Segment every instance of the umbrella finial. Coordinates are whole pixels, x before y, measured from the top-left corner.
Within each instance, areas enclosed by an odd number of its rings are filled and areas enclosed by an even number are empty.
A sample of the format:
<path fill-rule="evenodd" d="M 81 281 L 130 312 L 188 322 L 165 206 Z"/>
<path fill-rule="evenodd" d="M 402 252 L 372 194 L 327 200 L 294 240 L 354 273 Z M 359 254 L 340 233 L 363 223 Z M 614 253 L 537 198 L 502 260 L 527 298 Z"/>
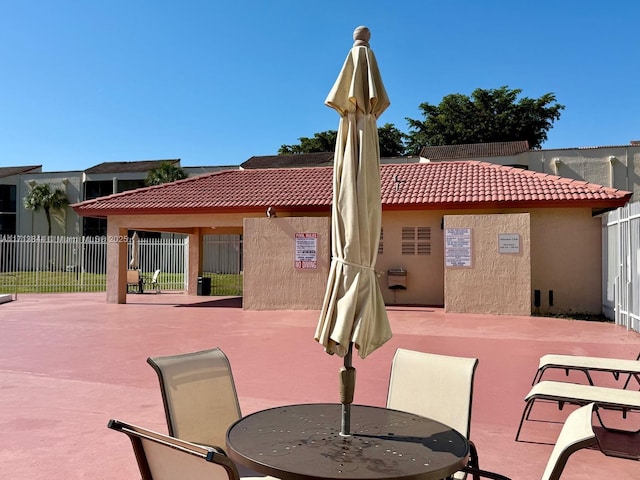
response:
<path fill-rule="evenodd" d="M 371 35 L 370 31 L 367 27 L 363 26 L 358 26 L 354 31 L 353 35 L 354 43 L 353 47 L 360 46 L 364 46 L 369 47 L 369 42 Z"/>

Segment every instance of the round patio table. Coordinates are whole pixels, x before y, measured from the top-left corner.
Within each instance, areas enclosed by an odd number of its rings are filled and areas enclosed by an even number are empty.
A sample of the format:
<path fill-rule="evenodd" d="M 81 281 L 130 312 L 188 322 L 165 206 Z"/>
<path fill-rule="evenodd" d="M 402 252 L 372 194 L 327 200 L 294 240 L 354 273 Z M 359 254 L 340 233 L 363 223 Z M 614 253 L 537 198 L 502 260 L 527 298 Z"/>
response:
<path fill-rule="evenodd" d="M 465 437 L 450 427 L 434 420 L 405 412 L 372 406 L 351 405 L 351 436 L 340 436 L 341 418 L 341 404 L 302 404 L 272 408 L 251 414 L 235 422 L 227 431 L 227 452 L 231 459 L 258 472 L 285 480 L 335 479 L 356 480 L 432 480 L 445 478 L 459 470 L 468 462 L 469 444 Z"/>

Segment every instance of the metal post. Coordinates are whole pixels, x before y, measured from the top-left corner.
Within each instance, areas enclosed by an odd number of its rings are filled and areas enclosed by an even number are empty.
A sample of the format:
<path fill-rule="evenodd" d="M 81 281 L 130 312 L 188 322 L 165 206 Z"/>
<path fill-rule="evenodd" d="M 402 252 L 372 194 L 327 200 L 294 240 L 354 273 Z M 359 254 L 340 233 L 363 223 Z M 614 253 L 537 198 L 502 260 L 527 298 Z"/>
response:
<path fill-rule="evenodd" d="M 351 411 L 350 408 L 353 401 L 355 386 L 355 369 L 352 365 L 352 360 L 353 342 L 350 342 L 348 351 L 344 358 L 344 365 L 340 370 L 340 374 L 341 382 L 340 391 L 342 407 L 341 424 L 340 436 L 350 436 L 350 415 Z"/>

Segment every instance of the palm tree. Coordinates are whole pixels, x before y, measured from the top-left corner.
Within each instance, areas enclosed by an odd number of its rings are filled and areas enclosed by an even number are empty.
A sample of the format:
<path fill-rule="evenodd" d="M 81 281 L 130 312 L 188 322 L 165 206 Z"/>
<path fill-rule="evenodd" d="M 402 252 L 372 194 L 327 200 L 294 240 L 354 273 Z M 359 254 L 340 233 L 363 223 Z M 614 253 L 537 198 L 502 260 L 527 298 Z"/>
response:
<path fill-rule="evenodd" d="M 48 236 L 51 236 L 52 225 L 51 224 L 51 211 L 63 210 L 69 203 L 65 191 L 59 188 L 54 189 L 48 184 L 39 184 L 34 186 L 26 197 L 24 197 L 24 205 L 27 210 L 35 211 L 44 210 L 48 226 Z"/>
<path fill-rule="evenodd" d="M 182 168 L 170 162 L 162 162 L 159 166 L 148 171 L 145 183 L 147 186 L 158 185 L 184 179 L 188 176 Z"/>

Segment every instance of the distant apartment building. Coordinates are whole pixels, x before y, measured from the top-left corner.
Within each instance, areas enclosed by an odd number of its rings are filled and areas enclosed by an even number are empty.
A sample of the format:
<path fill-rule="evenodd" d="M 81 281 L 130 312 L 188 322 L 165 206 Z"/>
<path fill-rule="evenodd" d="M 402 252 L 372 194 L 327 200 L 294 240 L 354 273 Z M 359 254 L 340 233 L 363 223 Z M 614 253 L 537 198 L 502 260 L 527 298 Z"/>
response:
<path fill-rule="evenodd" d="M 42 170 L 42 165 L 28 166 L 0 167 L 0 235 L 46 235 L 48 227 L 44 213 L 40 211 L 33 212 L 24 208 L 24 199 L 35 185 L 48 184 L 53 189 L 59 188 L 65 192 L 70 204 L 144 187 L 147 173 L 164 162 L 170 162 L 180 167 L 180 159 L 120 162 L 105 162 L 84 170 L 48 172 Z M 52 212 L 52 234 L 67 236 L 106 236 L 106 219 L 98 218 L 81 218 L 68 206 L 63 212 Z M 181 167 L 190 176 L 239 167 L 222 166 L 209 166 L 205 167 Z"/>

